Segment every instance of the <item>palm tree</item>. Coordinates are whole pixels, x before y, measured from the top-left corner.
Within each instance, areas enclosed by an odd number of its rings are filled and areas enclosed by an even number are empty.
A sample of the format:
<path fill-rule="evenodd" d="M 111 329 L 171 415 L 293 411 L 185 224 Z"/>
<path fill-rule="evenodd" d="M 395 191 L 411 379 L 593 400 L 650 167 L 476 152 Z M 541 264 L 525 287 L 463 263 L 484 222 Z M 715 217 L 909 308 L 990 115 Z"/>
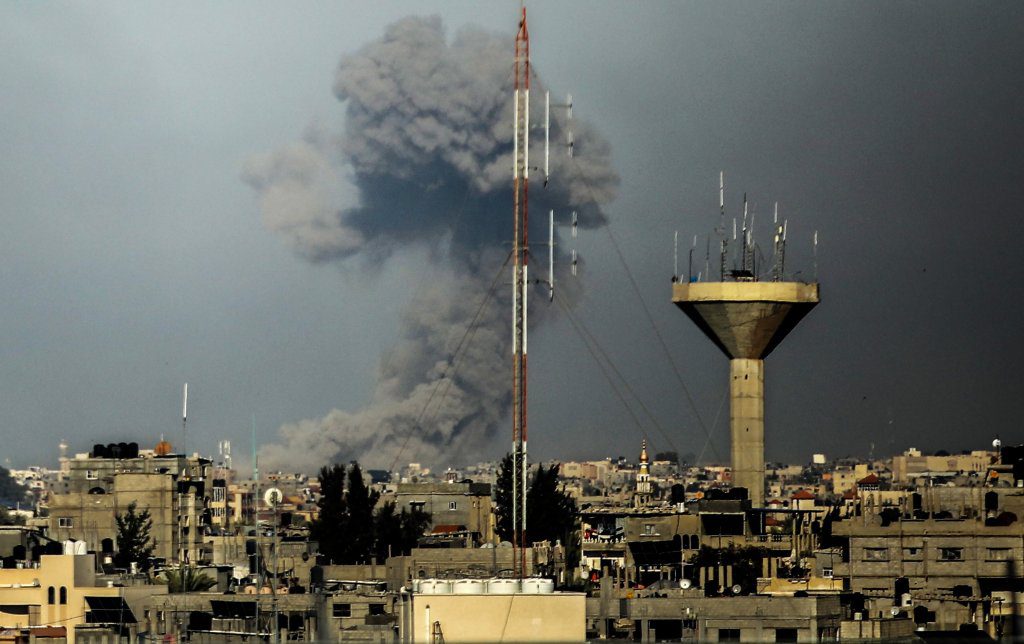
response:
<path fill-rule="evenodd" d="M 164 574 L 168 588 L 168 592 L 173 593 L 177 593 L 200 592 L 208 590 L 216 585 L 216 581 L 204 573 L 198 572 L 194 566 L 189 566 L 183 565 L 176 568 L 169 568 L 164 570 Z"/>

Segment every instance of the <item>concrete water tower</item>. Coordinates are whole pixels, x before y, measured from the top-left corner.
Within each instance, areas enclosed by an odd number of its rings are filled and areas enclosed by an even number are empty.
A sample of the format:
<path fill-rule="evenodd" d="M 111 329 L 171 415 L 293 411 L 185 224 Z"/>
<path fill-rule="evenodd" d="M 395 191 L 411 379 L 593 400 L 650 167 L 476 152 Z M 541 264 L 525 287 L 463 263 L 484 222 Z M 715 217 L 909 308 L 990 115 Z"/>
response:
<path fill-rule="evenodd" d="M 748 202 L 744 194 L 742 226 L 738 231 L 737 219 L 733 219 L 731 241 L 726 230 L 724 173 L 719 174 L 720 223 L 716 230 L 720 245 L 720 282 L 704 281 L 710 277 L 710 256 L 711 240 L 709 236 L 705 270 L 695 277 L 693 273 L 693 252 L 696 248 L 696 236 L 691 250 L 689 276 L 685 281 L 679 277 L 678 258 L 673 279 L 673 302 L 730 358 L 730 424 L 732 481 L 734 486 L 746 488 L 753 507 L 764 507 L 764 360 L 797 324 L 820 301 L 817 280 L 817 231 L 813 239 L 815 282 L 785 281 L 787 221 L 779 222 L 778 203 L 775 204 L 770 270 L 762 272 L 769 281 L 762 281 L 757 260 L 763 250 L 756 242 L 753 233 L 754 214 L 748 215 Z"/>

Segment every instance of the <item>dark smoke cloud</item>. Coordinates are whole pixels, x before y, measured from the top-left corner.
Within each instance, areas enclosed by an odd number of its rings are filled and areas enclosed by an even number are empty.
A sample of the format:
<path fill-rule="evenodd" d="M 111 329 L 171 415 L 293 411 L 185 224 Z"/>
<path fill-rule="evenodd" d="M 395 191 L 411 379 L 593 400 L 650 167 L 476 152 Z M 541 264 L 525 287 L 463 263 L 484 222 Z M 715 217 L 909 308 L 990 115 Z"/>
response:
<path fill-rule="evenodd" d="M 316 262 L 363 258 L 363 267 L 387 260 L 397 247 L 426 247 L 435 269 L 444 277 L 420 291 L 403 313 L 400 342 L 382 361 L 372 403 L 358 412 L 334 410 L 322 418 L 301 421 L 280 428 L 281 444 L 265 446 L 260 458 L 268 467 L 310 470 L 332 460 L 358 459 L 368 466 L 387 467 L 400 451 L 403 458 L 435 463 L 443 453 L 449 458 L 456 439 L 465 459 L 481 454 L 502 426 L 509 407 L 510 330 L 505 307 L 493 304 L 484 310 L 465 356 L 456 359 L 456 349 L 507 254 L 511 231 L 512 39 L 469 28 L 459 32 L 449 45 L 439 18 L 407 18 L 389 27 L 382 38 L 341 61 L 334 83 L 335 95 L 346 105 L 344 133 L 338 138 L 320 129 L 311 129 L 302 141 L 250 160 L 243 177 L 258 192 L 265 225 L 285 235 L 298 253 Z M 565 122 L 552 111 L 552 182 L 544 189 L 537 169 L 531 175 L 531 208 L 534 213 L 577 210 L 581 227 L 597 227 L 606 223 L 600 205 L 613 199 L 619 176 L 610 167 L 608 143 L 584 123 L 572 122 L 576 156 L 572 159 L 555 143 L 566 140 Z M 537 122 L 543 113 L 542 88 L 535 79 L 531 111 Z M 534 216 L 533 239 L 546 239 L 546 217 Z M 498 301 L 507 297 L 508 272 L 499 280 Z M 530 163 L 540 162 L 542 150 L 535 135 Z M 531 323 L 542 320 L 542 307 L 531 307 Z M 352 261 L 340 265 L 352 271 Z"/>

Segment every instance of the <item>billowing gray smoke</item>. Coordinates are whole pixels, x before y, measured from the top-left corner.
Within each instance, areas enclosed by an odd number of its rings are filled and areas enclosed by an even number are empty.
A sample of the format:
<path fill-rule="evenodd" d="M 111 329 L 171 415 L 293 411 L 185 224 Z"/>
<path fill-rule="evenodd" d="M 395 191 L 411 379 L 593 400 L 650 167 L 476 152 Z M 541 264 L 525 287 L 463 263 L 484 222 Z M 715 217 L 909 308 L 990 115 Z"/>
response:
<path fill-rule="evenodd" d="M 390 26 L 382 38 L 341 61 L 334 84 L 335 95 L 347 106 L 344 132 L 339 138 L 320 128 L 311 129 L 301 141 L 249 161 L 244 179 L 258 192 L 265 225 L 285 235 L 298 253 L 315 262 L 338 261 L 348 271 L 385 261 L 397 247 L 422 246 L 446 280 L 432 280 L 404 310 L 401 341 L 382 361 L 372 402 L 358 413 L 334 410 L 322 418 L 297 422 L 280 428 L 281 444 L 264 446 L 260 459 L 267 467 L 311 470 L 328 462 L 358 459 L 367 467 L 387 467 L 401 450 L 402 458 L 434 463 L 458 441 L 460 455 L 467 459 L 478 456 L 504 424 L 510 402 L 510 331 L 506 306 L 492 304 L 483 310 L 470 342 L 460 344 L 508 251 L 511 237 L 512 38 L 471 29 L 461 30 L 449 45 L 439 18 L 407 18 Z M 608 144 L 583 123 L 572 122 L 576 158 L 552 145 L 552 182 L 543 190 L 540 172 L 531 174 L 531 212 L 578 210 L 580 227 L 597 227 L 606 222 L 599 206 L 612 198 L 619 179 L 610 166 Z M 546 239 L 546 217 L 535 215 L 532 239 Z M 497 296 L 502 303 L 509 294 L 510 271 L 499 279 Z M 564 122 L 552 117 L 552 142 L 565 140 Z M 542 115 L 539 86 L 535 84 L 531 112 Z M 544 307 L 531 307 L 531 326 L 540 321 Z M 533 159 L 541 157 L 535 138 Z"/>

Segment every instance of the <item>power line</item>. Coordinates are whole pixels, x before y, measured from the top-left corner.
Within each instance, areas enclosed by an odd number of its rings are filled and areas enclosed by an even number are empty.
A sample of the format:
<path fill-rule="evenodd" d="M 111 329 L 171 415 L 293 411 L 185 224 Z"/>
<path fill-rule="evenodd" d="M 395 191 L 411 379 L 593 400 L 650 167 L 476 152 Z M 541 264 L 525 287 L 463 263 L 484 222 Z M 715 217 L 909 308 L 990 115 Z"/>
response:
<path fill-rule="evenodd" d="M 573 326 L 578 332 L 586 336 L 603 357 L 610 368 L 621 381 L 624 388 L 634 399 L 654 426 L 673 450 L 679 451 L 668 434 L 662 427 L 650 410 L 632 388 L 627 380 L 615 365 L 608 354 L 593 335 L 581 321 L 577 321 L 564 300 L 559 296 L 559 302 Z M 602 368 L 602 372 L 608 377 L 596 355 L 591 350 L 591 354 Z M 641 428 L 645 438 L 649 438 L 646 432 Z"/>
<path fill-rule="evenodd" d="M 639 301 L 646 317 L 671 367 L 673 372 L 683 391 L 691 410 L 716 456 L 720 458 L 707 427 L 697 408 L 696 404 L 658 328 L 635 279 L 612 231 L 610 224 L 603 227 L 607 233 L 613 248 Z M 579 167 L 576 157 L 571 157 L 578 175 L 587 187 L 594 204 L 599 203 L 592 185 L 589 179 Z"/>
<path fill-rule="evenodd" d="M 489 288 L 477 309 L 476 313 L 467 327 L 453 353 L 453 359 L 437 381 L 431 393 L 405 438 L 400 449 L 396 454 L 388 471 L 394 471 L 397 463 L 413 435 L 422 428 L 422 422 L 431 403 L 444 385 L 444 390 L 434 414 L 438 413 L 450 388 L 453 377 L 466 354 L 464 348 L 468 348 L 468 343 L 475 334 L 479 326 L 479 319 L 489 301 L 493 295 L 501 274 L 513 255 L 509 253 L 493 279 Z"/>

